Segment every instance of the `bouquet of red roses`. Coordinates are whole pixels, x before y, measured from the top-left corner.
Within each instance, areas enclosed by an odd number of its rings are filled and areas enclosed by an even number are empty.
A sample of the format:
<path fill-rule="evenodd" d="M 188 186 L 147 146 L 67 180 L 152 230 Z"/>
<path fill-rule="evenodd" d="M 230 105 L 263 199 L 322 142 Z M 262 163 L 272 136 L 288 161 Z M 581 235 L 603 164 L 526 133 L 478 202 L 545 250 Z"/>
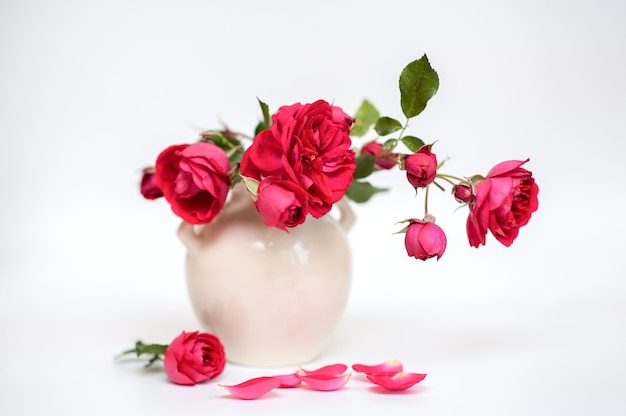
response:
<path fill-rule="evenodd" d="M 175 214 L 190 224 L 203 224 L 211 222 L 223 207 L 233 186 L 243 180 L 265 225 L 286 231 L 303 223 L 309 215 L 316 218 L 326 215 L 337 201 L 346 197 L 358 203 L 367 202 L 373 195 L 385 190 L 371 184 L 367 179 L 377 171 L 395 169 L 401 171 L 416 190 L 423 190 L 426 200 L 431 184 L 443 189 L 442 181 L 450 185 L 454 199 L 468 207 L 467 232 L 470 245 L 476 247 L 485 244 L 488 230 L 505 246 L 511 245 L 538 207 L 538 187 L 531 172 L 522 167 L 528 160 L 512 160 L 496 164 L 486 175 L 458 176 L 441 173 L 442 164 L 433 151 L 434 146 L 406 133 L 410 120 L 420 114 L 439 88 L 439 77 L 425 56 L 406 65 L 401 73 L 399 83 L 401 108 L 405 118 L 404 122 L 380 114 L 369 101 L 364 101 L 354 116 L 349 115 L 340 108 L 322 100 L 307 104 L 298 103 L 282 107 L 270 117 L 268 105 L 259 100 L 263 117 L 252 137 L 226 129 L 203 131 L 196 143 L 172 145 L 161 152 L 154 166 L 144 169 L 140 192 L 148 199 L 166 198 Z M 423 217 L 404 220 L 405 245 L 408 255 L 422 260 L 443 255 L 447 242 L 444 231 L 436 224 L 434 216 L 425 208 Z M 376 136 L 358 147 L 353 138 L 365 137 L 372 129 Z"/>

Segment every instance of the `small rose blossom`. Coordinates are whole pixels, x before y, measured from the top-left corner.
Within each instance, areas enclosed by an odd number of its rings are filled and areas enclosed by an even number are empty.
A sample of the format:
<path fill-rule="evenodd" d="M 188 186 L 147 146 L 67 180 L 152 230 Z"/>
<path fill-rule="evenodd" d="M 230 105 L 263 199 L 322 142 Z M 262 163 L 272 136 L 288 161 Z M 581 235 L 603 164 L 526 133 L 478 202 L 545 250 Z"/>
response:
<path fill-rule="evenodd" d="M 474 201 L 474 195 L 471 187 L 467 185 L 463 184 L 458 184 L 453 187 L 452 192 L 456 200 L 461 203 L 469 203 Z"/>
<path fill-rule="evenodd" d="M 485 244 L 488 229 L 498 241 L 507 247 L 511 245 L 518 235 L 520 228 L 528 223 L 532 214 L 538 207 L 538 196 L 539 189 L 533 177 L 531 172 L 521 167 L 530 159 L 523 161 L 514 160 L 502 162 L 491 169 L 485 178 L 475 186 L 475 199 L 469 206 L 470 211 L 466 225 L 467 235 L 471 246 L 476 247 Z"/>
<path fill-rule="evenodd" d="M 225 366 L 225 355 L 224 348 L 219 339 L 214 335 L 209 333 L 189 332 L 183 332 L 170 343 L 165 352 L 164 359 L 164 369 L 170 380 L 177 384 L 188 385 L 193 385 L 199 382 L 211 379 L 221 374 Z"/>
<path fill-rule="evenodd" d="M 415 153 L 408 156 L 405 160 L 405 169 L 407 173 L 407 179 L 414 188 L 423 188 L 431 184 L 435 179 L 437 167 L 437 158 L 435 154 L 430 151 L 429 146 L 424 146 Z"/>
<path fill-rule="evenodd" d="M 230 181 L 228 175 L 231 165 L 224 151 L 214 144 L 203 142 L 199 142 L 191 145 L 186 144 L 170 146 L 159 155 L 156 164 L 156 181 L 165 198 L 169 202 L 174 213 L 190 224 L 203 224 L 211 222 L 223 207 L 229 191 Z"/>
<path fill-rule="evenodd" d="M 444 253 L 446 248 L 447 242 L 446 236 L 443 230 L 437 225 L 432 222 L 412 219 L 406 231 L 405 238 L 405 245 L 408 255 L 424 261 L 433 257 L 437 257 L 437 261 Z"/>
<path fill-rule="evenodd" d="M 254 203 L 265 225 L 276 227 L 287 232 L 287 227 L 295 227 L 305 221 L 308 210 L 306 196 L 306 192 L 293 183 L 271 177 L 266 177 L 259 183 L 257 192 L 258 198 Z"/>
<path fill-rule="evenodd" d="M 382 150 L 383 144 L 373 141 L 368 143 L 364 145 L 361 151 L 364 154 L 369 154 L 375 156 L 375 165 L 382 169 L 386 170 L 391 169 L 396 166 L 398 155 L 390 153 L 389 150 Z"/>
<path fill-rule="evenodd" d="M 147 199 L 152 200 L 159 198 L 163 196 L 163 194 L 157 183 L 156 178 L 155 172 L 154 168 L 144 168 L 140 188 L 141 193 L 143 197 Z"/>

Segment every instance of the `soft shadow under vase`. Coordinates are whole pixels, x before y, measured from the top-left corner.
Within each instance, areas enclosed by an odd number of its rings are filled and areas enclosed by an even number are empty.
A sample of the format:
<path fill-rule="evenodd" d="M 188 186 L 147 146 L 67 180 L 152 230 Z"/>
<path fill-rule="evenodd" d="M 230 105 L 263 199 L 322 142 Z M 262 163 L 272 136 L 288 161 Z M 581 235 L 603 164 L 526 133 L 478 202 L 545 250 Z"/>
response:
<path fill-rule="evenodd" d="M 186 268 L 188 291 L 195 314 L 204 328 L 218 336 L 224 345 L 227 359 L 233 363 L 254 366 L 285 366 L 301 364 L 316 358 L 329 341 L 343 313 L 348 299 L 351 279 L 351 252 L 346 233 L 354 222 L 354 216 L 346 200 L 338 202 L 339 220 L 327 215 L 319 219 L 309 218 L 302 224 L 286 232 L 264 225 L 244 187 L 237 185 L 224 208 L 212 223 L 195 227 L 183 221 L 177 233 L 187 247 Z"/>

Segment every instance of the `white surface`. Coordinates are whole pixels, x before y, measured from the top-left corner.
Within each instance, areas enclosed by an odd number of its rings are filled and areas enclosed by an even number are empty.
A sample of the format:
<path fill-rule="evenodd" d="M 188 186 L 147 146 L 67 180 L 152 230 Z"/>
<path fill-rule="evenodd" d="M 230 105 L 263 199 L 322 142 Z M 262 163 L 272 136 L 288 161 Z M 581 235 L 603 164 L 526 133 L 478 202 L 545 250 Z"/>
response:
<path fill-rule="evenodd" d="M 418 2 L 261 2 L 123 1 L 95 2 L 63 0 L 55 2 L 5 1 L 0 4 L 0 137 L 2 141 L 0 230 L 0 415 L 77 414 L 311 414 L 326 411 L 434 415 L 626 415 L 626 288 L 623 258 L 625 243 L 623 176 L 626 52 L 625 6 L 619 1 Z M 240 130 L 252 130 L 258 117 L 256 97 L 276 106 L 325 97 L 352 112 L 366 95 L 386 114 L 400 116 L 395 81 L 404 64 L 426 52 L 441 78 L 440 92 L 413 125 L 415 135 L 437 142 L 439 156 L 449 155 L 448 171 L 460 174 L 483 173 L 499 160 L 529 157 L 540 188 L 540 209 L 512 247 L 506 250 L 491 239 L 485 248 L 470 249 L 463 234 L 465 211 L 454 212 L 455 204 L 436 194 L 431 209 L 448 233 L 449 249 L 438 264 L 406 258 L 401 237 L 391 235 L 395 221 L 420 214 L 420 206 L 402 179 L 381 178 L 397 184 L 392 193 L 358 209 L 359 220 L 354 231 L 355 278 L 350 303 L 333 343 L 311 367 L 336 362 L 376 362 L 398 357 L 409 369 L 430 374 L 416 389 L 400 395 L 379 394 L 356 377 L 340 392 L 282 390 L 252 402 L 232 400 L 215 383 L 230 384 L 273 371 L 229 366 L 217 381 L 190 388 L 171 385 L 160 371 L 145 372 L 139 363 L 114 364 L 113 356 L 137 340 L 167 342 L 181 331 L 197 328 L 185 291 L 182 244 L 175 239 L 176 219 L 165 204 L 143 201 L 136 190 L 140 171 L 169 143 L 194 141 L 197 129 L 213 127 L 220 118 Z"/>

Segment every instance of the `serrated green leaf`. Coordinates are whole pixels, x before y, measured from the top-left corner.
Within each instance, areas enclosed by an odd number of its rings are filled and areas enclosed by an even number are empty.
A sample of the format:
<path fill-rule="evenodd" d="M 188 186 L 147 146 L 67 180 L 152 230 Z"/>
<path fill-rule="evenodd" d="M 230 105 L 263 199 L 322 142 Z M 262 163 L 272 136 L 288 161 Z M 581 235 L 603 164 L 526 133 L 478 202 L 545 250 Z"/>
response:
<path fill-rule="evenodd" d="M 363 178 L 369 176 L 374 170 L 376 156 L 369 154 L 360 154 L 356 159 L 357 165 L 354 174 L 354 178 L 357 179 Z"/>
<path fill-rule="evenodd" d="M 355 122 L 351 129 L 351 136 L 361 137 L 367 133 L 372 125 L 373 125 L 380 116 L 378 111 L 368 100 L 364 100 L 355 115 Z"/>
<path fill-rule="evenodd" d="M 392 138 L 391 139 L 387 139 L 383 144 L 381 148 L 381 152 L 391 152 L 395 149 L 396 145 L 397 147 L 398 139 Z"/>
<path fill-rule="evenodd" d="M 411 151 L 413 152 L 417 152 L 420 148 L 424 146 L 424 142 L 420 139 L 414 136 L 404 136 L 401 140 L 404 145 Z"/>
<path fill-rule="evenodd" d="M 263 130 L 270 128 L 271 126 L 272 121 L 269 113 L 269 109 L 268 105 L 257 97 L 257 100 L 261 108 L 262 113 L 263 117 L 263 121 L 260 123 L 262 128 L 260 129 Z"/>
<path fill-rule="evenodd" d="M 378 119 L 374 125 L 374 129 L 380 136 L 384 136 L 392 133 L 402 129 L 402 124 L 397 120 L 390 117 L 383 116 Z"/>
<path fill-rule="evenodd" d="M 368 201 L 371 197 L 377 193 L 387 191 L 387 188 L 380 188 L 372 186 L 369 182 L 361 182 L 353 181 L 346 193 L 346 196 L 352 200 L 357 203 L 363 203 Z"/>
<path fill-rule="evenodd" d="M 409 119 L 418 115 L 425 109 L 427 102 L 437 93 L 439 86 L 439 78 L 437 73 L 431 66 L 425 53 L 421 58 L 410 63 L 405 67 L 401 73 L 399 81 L 399 85 L 401 96 L 401 107 L 404 115 Z"/>

